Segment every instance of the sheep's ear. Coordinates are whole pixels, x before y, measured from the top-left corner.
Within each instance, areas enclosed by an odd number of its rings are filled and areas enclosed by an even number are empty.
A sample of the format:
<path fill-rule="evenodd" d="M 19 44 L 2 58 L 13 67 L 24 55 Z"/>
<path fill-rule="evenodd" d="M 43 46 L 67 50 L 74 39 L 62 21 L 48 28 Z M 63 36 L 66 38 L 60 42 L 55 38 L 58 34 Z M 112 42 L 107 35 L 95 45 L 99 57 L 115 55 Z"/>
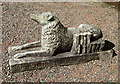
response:
<path fill-rule="evenodd" d="M 48 18 L 48 21 L 54 21 L 54 16 L 50 15 Z"/>

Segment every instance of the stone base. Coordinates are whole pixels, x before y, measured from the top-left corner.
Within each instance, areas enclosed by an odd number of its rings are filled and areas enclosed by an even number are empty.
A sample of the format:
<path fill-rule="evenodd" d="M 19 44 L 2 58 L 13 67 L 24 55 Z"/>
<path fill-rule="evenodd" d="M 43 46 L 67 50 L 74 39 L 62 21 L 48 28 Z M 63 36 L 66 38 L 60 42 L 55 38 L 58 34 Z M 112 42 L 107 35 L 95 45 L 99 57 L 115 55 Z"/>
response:
<path fill-rule="evenodd" d="M 111 49 L 112 50 L 103 51 L 94 53 L 86 54 L 73 54 L 70 52 L 62 53 L 55 56 L 43 57 L 28 57 L 17 59 L 13 58 L 13 55 L 9 55 L 9 63 L 11 70 L 12 73 L 20 72 L 25 71 L 33 70 L 38 69 L 42 69 L 47 67 L 51 67 L 61 65 L 69 65 L 73 64 L 84 63 L 92 60 L 103 59 L 103 60 L 109 58 L 113 57 L 113 50 Z"/>

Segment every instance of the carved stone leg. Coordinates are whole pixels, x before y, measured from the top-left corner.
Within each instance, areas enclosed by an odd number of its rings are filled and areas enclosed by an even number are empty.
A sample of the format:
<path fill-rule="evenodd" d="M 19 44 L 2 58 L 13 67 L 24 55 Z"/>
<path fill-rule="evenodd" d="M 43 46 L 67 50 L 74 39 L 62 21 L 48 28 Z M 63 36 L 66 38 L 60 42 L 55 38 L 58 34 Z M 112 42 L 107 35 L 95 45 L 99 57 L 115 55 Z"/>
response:
<path fill-rule="evenodd" d="M 91 36 L 92 35 L 89 31 L 87 34 L 87 45 L 90 44 L 91 40 L 90 42 Z"/>
<path fill-rule="evenodd" d="M 80 35 L 78 34 L 74 34 L 73 39 L 73 41 L 74 39 L 73 44 L 71 52 L 75 54 L 81 53 L 80 52 L 81 47 L 79 42 L 80 40 Z"/>
<path fill-rule="evenodd" d="M 27 43 L 23 45 L 19 46 L 13 46 L 8 48 L 8 52 L 10 53 L 10 51 L 16 51 L 25 49 L 30 48 L 37 47 L 41 47 L 41 42 L 40 41 L 36 41 L 36 42 Z"/>
<path fill-rule="evenodd" d="M 102 51 L 103 47 L 104 49 L 105 44 L 105 40 L 97 40 L 99 41 L 95 41 L 89 44 L 88 47 L 89 47 L 88 52 L 90 51 L 90 53 L 98 52 Z"/>
<path fill-rule="evenodd" d="M 92 34 L 89 32 L 83 32 L 85 33 L 80 33 L 81 38 L 82 37 L 80 41 L 83 41 L 83 43 L 81 42 L 82 47 L 82 51 L 81 54 L 83 54 L 87 53 L 87 51 L 89 47 L 87 47 L 90 43 L 90 39 Z"/>
<path fill-rule="evenodd" d="M 82 54 L 85 54 L 86 52 L 86 46 L 82 46 Z"/>
<path fill-rule="evenodd" d="M 101 43 L 97 43 L 96 46 L 95 52 L 99 52 L 100 44 Z"/>
<path fill-rule="evenodd" d="M 36 51 L 30 51 L 22 53 L 18 53 L 14 55 L 14 59 L 17 59 L 29 57 L 35 57 L 36 56 L 41 57 L 50 55 L 51 57 L 51 55 L 46 53 L 45 51 L 41 50 L 42 51 L 38 50 Z"/>
<path fill-rule="evenodd" d="M 71 52 L 75 53 L 76 54 L 83 54 L 87 53 L 87 49 L 88 47 L 86 45 L 90 44 L 91 33 L 89 32 L 83 32 L 85 33 L 75 34 L 74 33 L 73 40 L 73 44 Z"/>
<path fill-rule="evenodd" d="M 104 41 L 100 43 L 100 47 L 99 51 L 103 51 L 101 50 L 103 49 L 105 45 L 105 41 Z"/>
<path fill-rule="evenodd" d="M 91 51 L 91 44 L 87 45 L 87 53 L 90 53 Z"/>
<path fill-rule="evenodd" d="M 96 52 L 95 51 L 95 48 L 96 46 L 94 42 L 92 45 L 92 53 Z"/>

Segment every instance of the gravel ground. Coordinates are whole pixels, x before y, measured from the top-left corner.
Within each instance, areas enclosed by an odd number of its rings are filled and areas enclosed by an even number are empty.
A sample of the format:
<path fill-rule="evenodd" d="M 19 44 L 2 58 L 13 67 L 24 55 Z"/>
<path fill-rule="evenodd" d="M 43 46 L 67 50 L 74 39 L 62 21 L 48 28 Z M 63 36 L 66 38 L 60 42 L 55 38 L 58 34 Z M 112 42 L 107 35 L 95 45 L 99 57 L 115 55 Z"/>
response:
<path fill-rule="evenodd" d="M 27 2 L 29 3 L 3 3 L 2 6 L 3 6 L 2 15 L 3 16 L 2 21 L 3 25 L 2 26 L 2 51 L 4 55 L 3 58 L 2 65 L 3 77 L 2 75 L 3 81 L 10 82 L 16 81 L 17 82 L 68 82 L 102 82 L 100 81 L 107 82 L 117 82 L 118 80 L 118 55 L 112 58 L 112 59 L 103 60 L 99 60 L 91 61 L 83 64 L 64 66 L 59 66 L 50 68 L 46 68 L 41 70 L 36 70 L 23 72 L 12 74 L 10 73 L 10 69 L 8 63 L 8 54 L 7 50 L 9 46 L 18 45 L 20 45 L 26 43 L 40 40 L 41 34 L 41 26 L 36 23 L 30 19 L 29 15 L 32 13 L 41 13 L 46 11 L 50 11 L 54 13 L 66 27 L 78 27 L 79 24 L 88 24 L 100 27 L 103 32 L 104 37 L 103 38 L 108 40 L 114 43 L 115 45 L 115 52 L 118 53 L 118 30 L 117 32 L 118 24 L 118 11 L 115 5 L 107 5 L 103 3 L 69 3 L 65 2 L 57 3 L 38 3 L 32 2 L 34 3 Z"/>

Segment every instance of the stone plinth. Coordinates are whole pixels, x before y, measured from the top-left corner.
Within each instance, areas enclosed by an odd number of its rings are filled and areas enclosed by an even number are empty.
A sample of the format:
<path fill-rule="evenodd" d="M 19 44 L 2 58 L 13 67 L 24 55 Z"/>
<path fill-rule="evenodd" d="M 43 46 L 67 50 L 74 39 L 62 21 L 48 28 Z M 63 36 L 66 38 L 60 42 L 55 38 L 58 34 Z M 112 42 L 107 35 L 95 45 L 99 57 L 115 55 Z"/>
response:
<path fill-rule="evenodd" d="M 86 54 L 74 54 L 70 52 L 62 53 L 55 56 L 48 56 L 44 57 L 36 56 L 28 57 L 17 59 L 13 58 L 13 56 L 15 53 L 14 51 L 14 54 L 12 50 L 12 53 L 9 53 L 9 58 L 10 56 L 9 62 L 12 74 L 13 73 L 32 70 L 38 69 L 42 69 L 47 67 L 51 67 L 61 65 L 68 65 L 75 64 L 84 63 L 92 60 L 103 59 L 103 60 L 109 58 L 111 58 L 113 55 L 113 50 L 111 49 L 112 50 L 98 52 Z"/>

